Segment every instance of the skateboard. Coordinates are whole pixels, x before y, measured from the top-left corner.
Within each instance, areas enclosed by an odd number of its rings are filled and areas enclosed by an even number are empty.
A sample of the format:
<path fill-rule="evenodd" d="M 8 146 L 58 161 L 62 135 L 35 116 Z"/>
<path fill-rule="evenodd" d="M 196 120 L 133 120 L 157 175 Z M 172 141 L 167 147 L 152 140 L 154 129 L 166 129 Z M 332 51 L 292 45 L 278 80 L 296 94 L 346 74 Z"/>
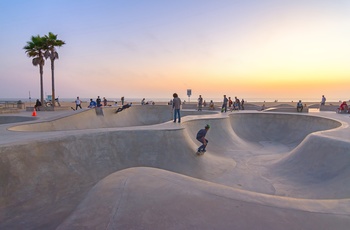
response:
<path fill-rule="evenodd" d="M 202 155 L 207 151 L 198 151 L 197 149 L 196 154 L 198 155 Z"/>

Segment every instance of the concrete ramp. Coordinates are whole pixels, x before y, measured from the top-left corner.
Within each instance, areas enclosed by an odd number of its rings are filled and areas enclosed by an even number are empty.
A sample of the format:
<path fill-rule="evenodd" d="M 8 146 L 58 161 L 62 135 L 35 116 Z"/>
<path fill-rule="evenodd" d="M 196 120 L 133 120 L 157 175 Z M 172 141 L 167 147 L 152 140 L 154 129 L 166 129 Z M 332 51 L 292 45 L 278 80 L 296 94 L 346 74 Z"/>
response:
<path fill-rule="evenodd" d="M 193 116 L 184 116 L 180 124 L 171 122 L 171 108 L 167 106 L 135 106 L 115 115 L 115 108 L 104 108 L 104 116 L 96 116 L 95 110 L 88 110 L 69 116 L 51 120 L 11 127 L 11 131 L 2 131 L 3 136 L 16 136 L 17 143 L 1 144 L 0 150 L 0 229 L 203 229 L 323 229 L 348 229 L 350 222 L 350 184 L 349 155 L 350 151 L 349 124 L 345 117 L 336 117 L 342 120 L 319 115 L 315 116 L 296 114 L 248 112 L 195 115 L 196 111 L 187 112 Z M 199 145 L 194 135 L 207 124 L 212 125 L 206 137 L 209 141 L 206 154 L 198 157 L 195 152 Z"/>
<path fill-rule="evenodd" d="M 283 144 L 290 147 L 294 147 L 300 143 L 308 134 L 322 130 L 327 130 L 337 128 L 341 126 L 341 122 L 331 119 L 314 116 L 306 116 L 298 114 L 267 113 L 255 113 L 245 114 L 241 113 L 230 117 L 233 131 L 241 138 L 249 142 L 260 143 L 272 142 L 274 143 Z"/>
<path fill-rule="evenodd" d="M 336 213 L 328 214 L 330 210 L 326 206 L 333 206 L 337 202 L 331 201 L 322 202 L 313 200 L 291 201 L 290 199 L 249 193 L 211 183 L 157 169 L 145 168 L 132 168 L 112 174 L 99 182 L 87 195 L 72 215 L 71 215 L 56 229 L 60 230 L 91 229 L 217 229 L 268 229 L 273 230 L 288 229 L 321 229 L 325 226 L 330 226 L 334 229 L 343 229 L 350 224 L 350 220 L 341 215 L 341 209 Z M 287 221 L 280 217 L 288 217 Z M 97 214 L 102 218 L 96 218 Z"/>
<path fill-rule="evenodd" d="M 299 197 L 313 199 L 348 199 L 350 194 L 350 146 L 349 141 L 345 141 L 327 137 L 320 134 L 311 134 L 295 149 L 285 156 L 269 166 L 269 175 L 274 174 L 274 178 L 270 177 L 277 182 L 273 185 L 280 191 L 284 191 L 280 193 L 289 196 L 293 193 L 293 197 Z M 286 189 L 286 184 L 289 184 L 288 189 Z"/>
<path fill-rule="evenodd" d="M 9 129 L 13 131 L 33 131 L 37 132 L 46 131 L 52 131 L 75 130 L 105 128 L 138 126 L 151 125 L 162 123 L 173 119 L 172 109 L 171 106 L 155 105 L 140 106 L 136 105 L 117 113 L 116 114 L 117 107 L 109 107 L 97 108 L 102 111 L 96 113 L 96 109 L 91 109 L 79 111 L 75 114 L 53 120 L 37 123 L 16 126 Z M 213 112 L 205 111 L 201 112 L 195 111 L 181 111 L 181 116 L 204 114 L 214 114 Z"/>

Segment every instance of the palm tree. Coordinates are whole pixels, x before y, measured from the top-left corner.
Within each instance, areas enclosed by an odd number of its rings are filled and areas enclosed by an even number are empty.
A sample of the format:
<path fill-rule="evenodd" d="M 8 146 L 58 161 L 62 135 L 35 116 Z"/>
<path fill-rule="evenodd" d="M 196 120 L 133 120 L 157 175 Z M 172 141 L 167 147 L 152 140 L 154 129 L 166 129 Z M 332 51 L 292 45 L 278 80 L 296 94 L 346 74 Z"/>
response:
<path fill-rule="evenodd" d="M 55 106 L 55 93 L 54 74 L 54 63 L 55 59 L 58 59 L 59 57 L 55 47 L 60 47 L 64 45 L 65 43 L 64 41 L 56 39 L 58 35 L 56 35 L 51 32 L 49 32 L 47 36 L 46 34 L 43 38 L 44 40 L 44 47 L 45 51 L 44 55 L 45 59 L 49 58 L 50 56 L 51 63 L 52 83 L 52 106 Z"/>
<path fill-rule="evenodd" d="M 43 80 L 43 67 L 45 63 L 45 61 L 43 55 L 43 47 L 44 43 L 43 38 L 38 35 L 36 36 L 32 36 L 30 41 L 28 41 L 26 46 L 23 48 L 27 54 L 28 57 L 32 57 L 33 58 L 32 63 L 35 67 L 39 65 L 40 77 L 40 85 L 41 89 L 40 96 L 42 105 L 44 105 L 44 99 Z"/>

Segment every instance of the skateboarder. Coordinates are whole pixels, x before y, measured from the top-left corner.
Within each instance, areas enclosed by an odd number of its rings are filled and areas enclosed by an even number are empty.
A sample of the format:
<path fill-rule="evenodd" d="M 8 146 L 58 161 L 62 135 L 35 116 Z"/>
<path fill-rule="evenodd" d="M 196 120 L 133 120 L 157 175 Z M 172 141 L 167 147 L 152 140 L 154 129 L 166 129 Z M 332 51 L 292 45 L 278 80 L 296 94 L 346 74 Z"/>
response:
<path fill-rule="evenodd" d="M 123 105 L 123 106 L 118 108 L 116 111 L 116 113 L 123 111 L 123 110 L 131 107 L 132 105 L 132 103 L 129 104 L 129 103 L 125 105 Z"/>
<path fill-rule="evenodd" d="M 210 126 L 211 125 L 207 124 L 204 129 L 199 130 L 196 136 L 196 139 L 203 144 L 198 148 L 197 153 L 197 155 L 203 155 L 206 151 L 205 149 L 208 143 L 208 141 L 209 140 L 205 139 L 206 134 L 210 127 Z"/>
<path fill-rule="evenodd" d="M 224 95 L 223 104 L 222 105 L 221 112 L 225 112 L 226 114 L 227 110 L 227 106 L 228 100 L 226 96 L 227 95 Z"/>

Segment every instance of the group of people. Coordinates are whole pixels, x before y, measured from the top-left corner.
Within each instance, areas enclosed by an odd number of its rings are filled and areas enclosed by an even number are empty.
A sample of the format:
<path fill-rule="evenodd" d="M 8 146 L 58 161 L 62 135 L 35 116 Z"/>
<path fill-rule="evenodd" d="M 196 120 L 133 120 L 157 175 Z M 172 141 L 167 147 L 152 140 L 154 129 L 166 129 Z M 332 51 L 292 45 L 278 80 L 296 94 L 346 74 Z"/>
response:
<path fill-rule="evenodd" d="M 199 130 L 196 136 L 196 138 L 202 145 L 198 148 L 197 153 L 197 155 L 203 155 L 206 151 L 206 147 L 208 143 L 208 140 L 205 138 L 206 134 L 210 127 L 211 126 L 207 124 L 204 128 L 204 129 Z M 181 105 L 181 99 L 179 98 L 177 93 L 173 93 L 173 98 L 170 102 L 172 105 L 174 115 L 174 119 L 173 122 L 175 123 L 178 121 L 179 124 L 181 121 L 180 109 Z M 198 99 L 198 111 L 201 111 L 204 101 L 205 102 L 201 96 L 201 94 Z"/>
<path fill-rule="evenodd" d="M 88 108 L 93 108 L 105 106 L 110 106 L 112 105 L 108 105 L 108 101 L 104 96 L 102 100 L 99 95 L 95 101 L 91 98 L 89 103 Z M 79 96 L 78 96 L 75 101 L 75 109 L 72 107 L 73 110 L 78 110 L 78 108 L 82 109 L 82 102 Z M 121 101 L 123 107 L 124 104 L 124 97 L 121 97 Z M 117 106 L 117 102 L 115 102 L 114 106 Z"/>
<path fill-rule="evenodd" d="M 350 113 L 350 110 L 348 105 L 346 101 L 343 101 L 337 109 L 337 113 Z M 299 102 L 297 104 L 297 112 L 302 112 L 304 107 L 300 99 Z M 326 101 L 326 97 L 323 95 L 322 94 L 321 103 L 320 101 L 320 106 L 325 106 Z"/>
<path fill-rule="evenodd" d="M 297 112 L 302 112 L 304 108 L 305 107 L 306 107 L 306 103 L 304 107 L 304 105 L 303 105 L 301 100 L 300 99 L 297 103 L 296 108 L 297 108 Z M 326 98 L 323 94 L 321 100 L 320 105 L 323 106 L 324 106 L 326 101 Z"/>
<path fill-rule="evenodd" d="M 96 100 L 95 102 L 91 97 L 88 107 L 88 108 L 92 108 L 104 106 L 107 106 L 107 102 L 108 102 L 106 98 L 104 96 L 103 98 L 103 102 L 100 97 L 99 95 Z M 82 101 L 81 101 L 79 96 L 78 96 L 75 101 L 75 106 L 76 104 L 75 110 L 78 110 L 78 108 L 82 109 Z M 75 109 L 73 108 L 72 108 L 73 110 Z"/>
<path fill-rule="evenodd" d="M 228 107 L 232 113 L 233 110 L 244 110 L 244 104 L 245 102 L 243 98 L 241 101 L 237 97 L 237 95 L 233 101 L 231 98 L 231 97 L 226 98 L 228 97 L 225 95 L 224 94 L 223 103 L 221 108 L 221 112 L 227 112 Z"/>
<path fill-rule="evenodd" d="M 233 101 L 230 96 L 227 98 L 225 94 L 223 100 L 223 101 L 221 109 L 221 112 L 227 112 L 228 109 L 230 109 L 230 111 L 237 110 L 244 110 L 244 99 L 240 100 L 236 97 Z M 205 100 L 204 101 L 201 95 L 198 96 L 200 97 L 196 100 L 198 101 L 197 107 L 198 111 L 202 111 L 202 108 L 207 106 L 207 104 Z M 209 104 L 209 109 L 214 111 L 215 107 L 213 100 L 211 100 Z"/>
<path fill-rule="evenodd" d="M 152 104 L 150 105 L 155 105 L 155 102 L 153 101 L 148 101 L 146 102 L 144 97 L 141 101 L 141 105 L 147 105 Z"/>
<path fill-rule="evenodd" d="M 203 99 L 201 95 L 198 96 L 200 97 L 196 100 L 198 101 L 197 105 L 197 109 L 198 111 L 202 111 L 202 108 L 207 106 L 207 102 Z M 209 104 L 209 109 L 213 110 L 215 109 L 213 100 L 211 100 Z"/>
<path fill-rule="evenodd" d="M 93 108 L 98 107 L 107 106 L 108 101 L 107 100 L 105 97 L 103 97 L 103 101 L 101 99 L 99 95 L 96 100 L 95 102 L 93 99 L 90 99 L 90 102 L 88 108 Z M 103 103 L 102 105 L 102 101 Z"/>

